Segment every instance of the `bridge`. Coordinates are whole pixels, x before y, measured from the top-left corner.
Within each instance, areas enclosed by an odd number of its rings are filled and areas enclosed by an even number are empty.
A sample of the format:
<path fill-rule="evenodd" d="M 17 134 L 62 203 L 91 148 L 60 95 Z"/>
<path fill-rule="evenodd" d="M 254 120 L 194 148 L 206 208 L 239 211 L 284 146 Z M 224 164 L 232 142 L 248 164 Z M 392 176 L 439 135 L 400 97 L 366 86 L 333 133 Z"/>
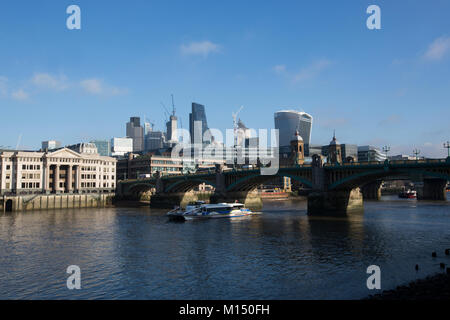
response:
<path fill-rule="evenodd" d="M 314 157 L 311 164 L 298 165 L 290 167 L 280 167 L 276 175 L 261 175 L 260 169 L 225 170 L 219 165 L 213 171 L 183 175 L 174 175 L 162 176 L 158 174 L 151 178 L 119 181 L 116 192 L 118 199 L 138 199 L 140 195 L 153 189 L 157 191 L 150 196 L 151 207 L 171 208 L 175 205 L 183 205 L 197 199 L 192 191 L 196 186 L 205 183 L 214 187 L 215 191 L 211 198 L 211 202 L 231 202 L 238 201 L 244 203 L 251 208 L 257 209 L 262 207 L 262 202 L 257 191 L 258 186 L 277 177 L 289 177 L 293 182 L 311 190 L 308 196 L 308 214 L 343 214 L 363 208 L 363 199 L 379 199 L 381 195 L 380 189 L 383 179 L 388 179 L 392 177 L 408 177 L 418 184 L 418 200 L 446 200 L 446 184 L 450 179 L 450 157 L 443 159 L 411 160 L 358 162 L 339 164 L 323 164 L 319 157 Z"/>

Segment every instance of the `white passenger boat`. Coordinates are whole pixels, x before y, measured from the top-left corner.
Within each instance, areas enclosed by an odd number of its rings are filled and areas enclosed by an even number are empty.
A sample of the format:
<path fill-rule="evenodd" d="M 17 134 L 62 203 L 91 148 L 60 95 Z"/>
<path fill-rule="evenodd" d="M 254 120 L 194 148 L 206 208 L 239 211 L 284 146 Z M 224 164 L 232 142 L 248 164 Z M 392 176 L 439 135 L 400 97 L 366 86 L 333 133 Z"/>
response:
<path fill-rule="evenodd" d="M 192 203 L 186 206 L 186 209 L 177 208 L 167 213 L 167 216 L 172 219 L 179 220 L 208 219 L 206 218 L 234 218 L 247 216 L 253 213 L 250 209 L 245 208 L 244 204 L 238 203 L 230 203 L 208 204 L 200 201 L 198 202 Z"/>

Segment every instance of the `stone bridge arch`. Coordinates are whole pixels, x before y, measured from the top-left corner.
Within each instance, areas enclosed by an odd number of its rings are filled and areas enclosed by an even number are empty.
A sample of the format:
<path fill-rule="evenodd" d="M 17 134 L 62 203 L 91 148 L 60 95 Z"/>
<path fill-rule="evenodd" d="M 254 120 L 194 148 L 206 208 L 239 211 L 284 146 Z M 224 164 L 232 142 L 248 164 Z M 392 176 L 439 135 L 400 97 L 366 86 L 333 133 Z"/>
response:
<path fill-rule="evenodd" d="M 204 183 L 208 185 L 210 185 L 216 188 L 216 183 L 211 181 L 211 180 L 199 178 L 193 178 L 191 179 L 179 180 L 169 184 L 164 188 L 164 192 L 169 193 L 188 192 L 192 190 L 196 187 Z"/>
<path fill-rule="evenodd" d="M 422 181 L 423 185 L 418 188 L 418 199 L 446 200 L 445 186 L 450 179 L 450 170 L 446 168 L 423 169 L 419 168 L 390 168 L 386 166 L 381 168 L 356 172 L 351 172 L 346 175 L 340 175 L 332 172 L 329 177 L 330 181 L 328 190 L 348 190 L 360 187 L 365 199 L 373 199 L 378 200 L 381 196 L 381 184 L 383 180 L 389 177 L 408 177 L 412 180 L 416 179 Z"/>
<path fill-rule="evenodd" d="M 227 185 L 226 190 L 227 192 L 238 191 L 250 191 L 256 189 L 260 185 L 264 183 L 272 180 L 276 177 L 280 178 L 287 177 L 308 187 L 312 188 L 312 182 L 306 177 L 289 173 L 284 173 L 279 171 L 276 175 L 269 175 L 263 176 L 258 173 L 254 173 L 250 175 L 244 176 L 239 178 Z"/>
<path fill-rule="evenodd" d="M 150 200 L 150 193 L 151 189 L 156 188 L 156 181 L 137 181 L 134 183 L 130 183 L 121 185 L 122 190 L 121 190 L 120 194 L 122 198 L 132 200 L 143 200 L 147 201 Z"/>

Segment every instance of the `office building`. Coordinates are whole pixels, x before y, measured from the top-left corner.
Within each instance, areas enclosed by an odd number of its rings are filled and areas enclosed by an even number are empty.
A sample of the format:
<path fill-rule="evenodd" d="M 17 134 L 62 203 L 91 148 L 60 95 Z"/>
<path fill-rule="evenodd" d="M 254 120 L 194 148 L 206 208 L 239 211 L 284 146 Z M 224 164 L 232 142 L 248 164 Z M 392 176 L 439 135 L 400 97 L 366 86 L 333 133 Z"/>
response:
<path fill-rule="evenodd" d="M 395 161 L 400 160 L 398 161 L 413 160 L 421 159 L 424 157 L 419 157 L 418 155 L 417 159 L 415 156 L 411 156 L 402 154 L 399 155 L 389 156 L 389 160 Z"/>
<path fill-rule="evenodd" d="M 117 176 L 119 180 L 126 179 L 136 179 L 140 177 L 149 177 L 158 172 L 164 175 L 175 175 L 184 174 L 190 172 L 192 173 L 200 169 L 210 168 L 210 170 L 214 170 L 216 163 L 224 164 L 226 162 L 222 160 L 219 161 L 215 159 L 203 159 L 200 161 L 194 161 L 190 159 L 172 159 L 170 155 L 165 155 L 150 153 L 143 155 L 130 154 L 127 158 L 119 160 L 117 164 Z"/>
<path fill-rule="evenodd" d="M 358 149 L 358 162 L 379 161 L 385 161 L 386 159 L 386 154 L 382 153 L 381 150 L 375 147 L 371 146 L 359 146 Z"/>
<path fill-rule="evenodd" d="M 207 119 L 206 117 L 205 106 L 197 103 L 192 103 L 192 111 L 189 115 L 189 129 L 191 137 L 191 142 L 192 144 L 196 138 L 199 142 L 201 140 L 205 143 L 211 143 L 211 137 L 205 137 L 205 133 L 208 129 Z"/>
<path fill-rule="evenodd" d="M 92 152 L 97 149 L 93 144 L 80 144 L 53 151 L 42 151 L 38 152 L 28 151 L 14 151 L 0 152 L 0 195 L 10 194 L 87 193 L 111 192 L 115 191 L 116 169 L 116 159 L 102 156 Z"/>
<path fill-rule="evenodd" d="M 41 145 L 42 146 L 42 150 L 53 150 L 61 148 L 61 143 L 62 142 L 53 140 L 49 140 L 47 141 L 43 141 Z"/>
<path fill-rule="evenodd" d="M 93 143 L 97 148 L 99 155 L 104 156 L 111 156 L 111 141 L 109 140 L 94 140 L 90 142 Z"/>
<path fill-rule="evenodd" d="M 129 138 L 116 138 L 116 137 L 111 139 L 111 156 L 116 157 L 121 157 L 129 153 L 133 152 L 133 139 Z"/>
<path fill-rule="evenodd" d="M 138 117 L 131 117 L 129 122 L 127 123 L 126 128 L 126 134 L 128 138 L 132 138 L 133 140 L 133 152 L 140 152 L 144 151 L 144 129 L 140 124 L 140 118 Z"/>
<path fill-rule="evenodd" d="M 164 133 L 160 131 L 153 131 L 148 133 L 145 137 L 145 151 L 147 152 L 159 149 L 164 148 L 166 139 Z"/>
<path fill-rule="evenodd" d="M 279 129 L 279 146 L 282 147 L 290 146 L 290 140 L 293 135 L 298 131 L 300 135 L 303 139 L 305 146 L 305 155 L 309 155 L 309 147 L 311 138 L 311 134 L 313 121 L 313 117 L 307 113 L 293 110 L 281 110 L 274 114 L 275 125 L 275 129 Z"/>

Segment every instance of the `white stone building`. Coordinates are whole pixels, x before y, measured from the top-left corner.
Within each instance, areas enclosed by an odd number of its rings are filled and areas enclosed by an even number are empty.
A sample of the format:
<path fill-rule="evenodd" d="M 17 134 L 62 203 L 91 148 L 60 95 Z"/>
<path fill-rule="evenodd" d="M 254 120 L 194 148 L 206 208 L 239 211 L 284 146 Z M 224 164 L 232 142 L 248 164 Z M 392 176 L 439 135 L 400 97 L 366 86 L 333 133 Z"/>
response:
<path fill-rule="evenodd" d="M 53 193 L 59 194 L 66 193 L 97 193 L 114 192 L 115 188 L 116 174 L 116 164 L 117 160 L 111 157 L 107 157 L 101 156 L 89 146 L 80 145 L 79 152 L 66 148 L 50 151 L 32 152 L 34 151 L 0 151 L 0 194 L 33 194 L 42 193 L 46 194 Z"/>

